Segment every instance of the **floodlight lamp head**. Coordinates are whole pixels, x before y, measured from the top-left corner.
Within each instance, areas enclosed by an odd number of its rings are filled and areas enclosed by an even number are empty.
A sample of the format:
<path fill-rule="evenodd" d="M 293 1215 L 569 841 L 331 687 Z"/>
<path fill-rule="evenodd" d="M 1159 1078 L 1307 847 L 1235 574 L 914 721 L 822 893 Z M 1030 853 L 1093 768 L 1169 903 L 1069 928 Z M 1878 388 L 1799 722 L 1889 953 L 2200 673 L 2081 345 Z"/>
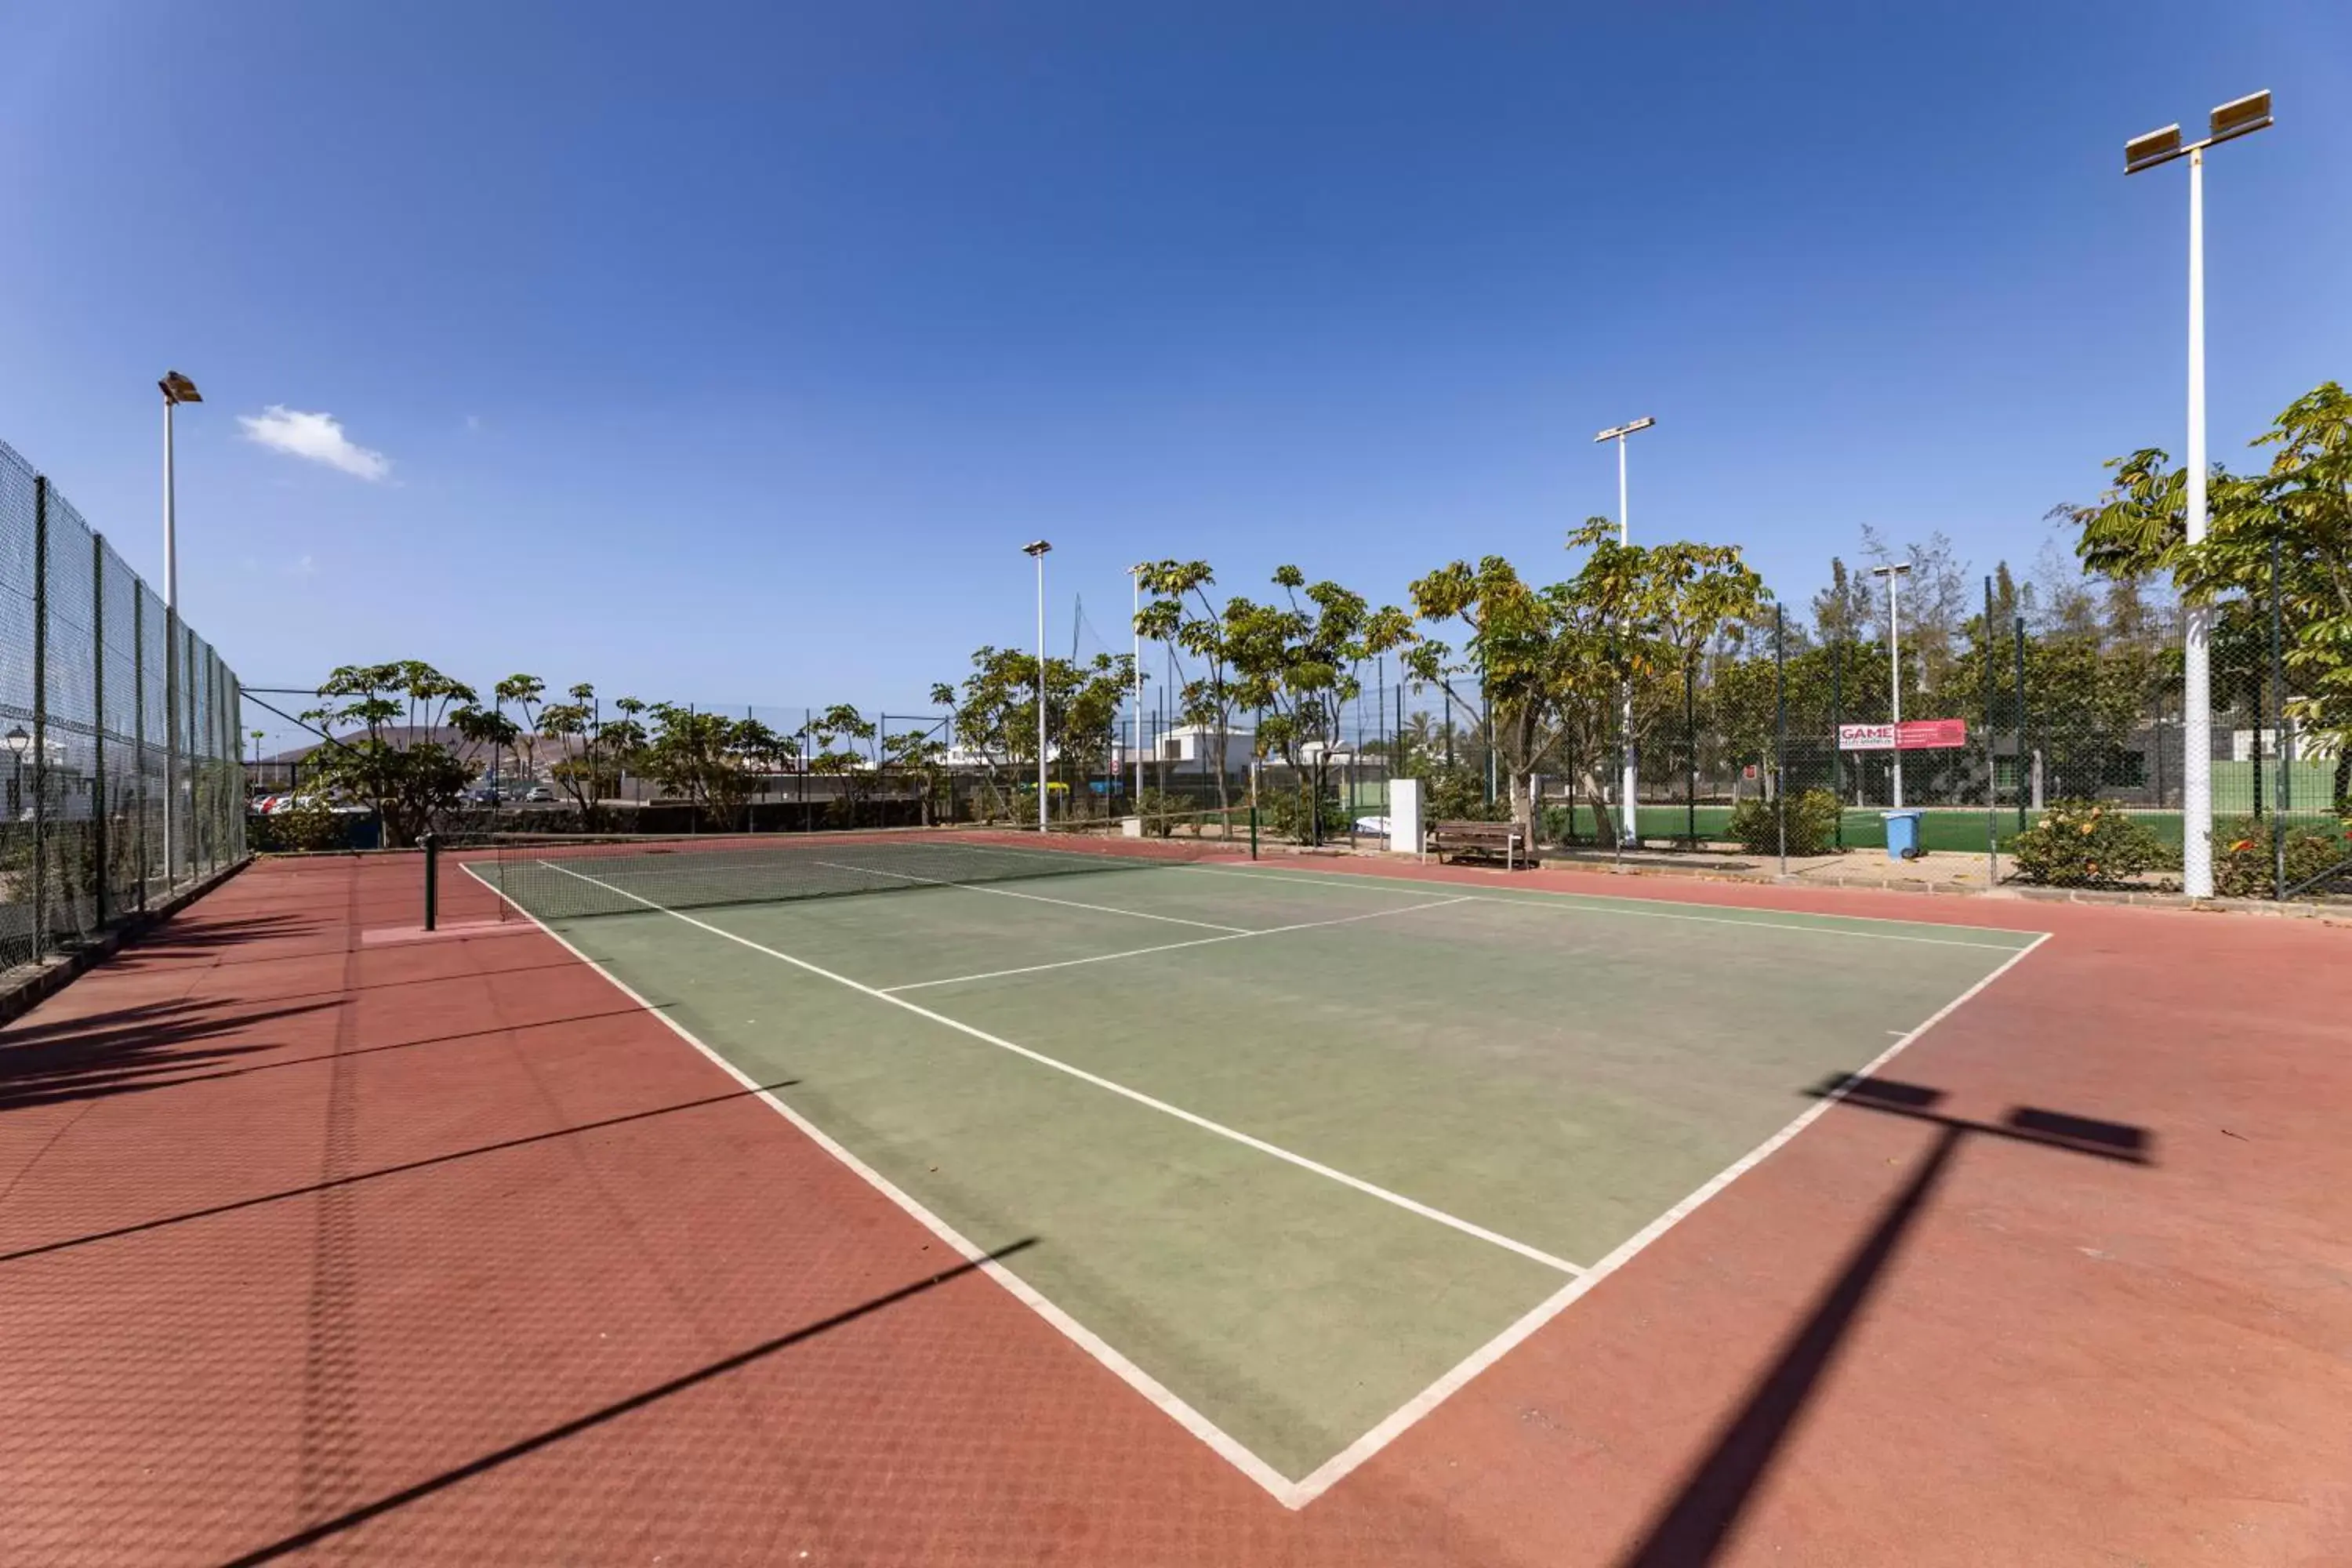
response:
<path fill-rule="evenodd" d="M 1633 433 L 1654 426 L 1656 422 L 1654 417 L 1646 416 L 1632 422 L 1599 432 L 1594 438 L 1596 444 L 1613 439 L 1620 439 Z"/>
<path fill-rule="evenodd" d="M 1033 557 L 1041 558 L 1053 548 L 1049 541 L 1038 540 L 1024 546 L 1024 552 Z"/>
<path fill-rule="evenodd" d="M 2211 110 L 2209 121 L 2209 140 L 2218 142 L 2265 128 L 2272 123 L 2272 95 L 2267 89 L 2218 107 Z"/>
<path fill-rule="evenodd" d="M 1876 566 L 1871 569 L 1874 575 L 1884 577 L 1908 575 L 1913 569 L 1913 563 L 1903 562 Z"/>
<path fill-rule="evenodd" d="M 167 404 L 192 404 L 203 401 L 200 392 L 190 379 L 181 373 L 174 370 L 167 372 L 158 384 Z"/>

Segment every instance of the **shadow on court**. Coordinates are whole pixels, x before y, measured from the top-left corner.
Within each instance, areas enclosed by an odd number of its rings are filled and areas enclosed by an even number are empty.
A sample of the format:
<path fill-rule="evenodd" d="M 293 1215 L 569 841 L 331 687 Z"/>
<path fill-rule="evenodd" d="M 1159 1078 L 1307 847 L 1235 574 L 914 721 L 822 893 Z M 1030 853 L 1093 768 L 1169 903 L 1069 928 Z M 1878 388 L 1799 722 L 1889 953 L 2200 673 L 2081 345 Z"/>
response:
<path fill-rule="evenodd" d="M 2145 1129 L 2027 1107 L 2014 1109 L 2000 1122 L 1976 1121 L 1938 1112 L 1942 1090 L 1888 1079 L 1837 1075 L 1811 1092 L 1816 1096 L 1927 1123 L 1939 1129 L 1935 1141 L 1903 1188 L 1887 1202 L 1871 1233 L 1860 1243 L 1704 1457 L 1650 1524 L 1643 1539 L 1621 1561 L 1621 1568 L 1699 1568 L 1716 1559 L 1821 1378 L 1961 1147 L 1970 1137 L 1990 1137 L 2140 1165 L 2153 1163 L 2152 1139 Z"/>
<path fill-rule="evenodd" d="M 486 1155 L 738 1100 L 794 1086 L 801 1080 L 787 1079 L 457 1150 L 399 1163 L 29 1247 L 0 1255 L 0 1265 L 100 1242 L 239 1212 L 302 1196 L 342 1189 L 392 1176 L 411 1173 Z"/>
<path fill-rule="evenodd" d="M 992 1250 L 981 1259 L 968 1261 L 766 1341 L 444 1471 L 429 1479 L 313 1525 L 257 1550 L 230 1560 L 223 1568 L 252 1568 L 303 1550 L 380 1517 L 694 1387 L 741 1369 L 822 1334 L 924 1294 L 942 1285 L 1028 1249 L 1039 1239 L 1033 1236 Z"/>

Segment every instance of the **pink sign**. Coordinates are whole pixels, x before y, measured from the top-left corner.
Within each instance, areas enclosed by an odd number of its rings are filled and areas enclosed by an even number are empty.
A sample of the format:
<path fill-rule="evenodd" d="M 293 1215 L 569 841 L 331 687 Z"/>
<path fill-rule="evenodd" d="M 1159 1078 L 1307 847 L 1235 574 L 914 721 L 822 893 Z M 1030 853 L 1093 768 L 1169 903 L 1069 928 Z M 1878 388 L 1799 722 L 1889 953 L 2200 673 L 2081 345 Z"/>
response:
<path fill-rule="evenodd" d="M 1967 745 L 1967 726 L 1961 719 L 1904 721 L 1901 725 L 1884 723 L 1841 724 L 1837 731 L 1841 751 L 1873 751 L 1951 749 Z"/>

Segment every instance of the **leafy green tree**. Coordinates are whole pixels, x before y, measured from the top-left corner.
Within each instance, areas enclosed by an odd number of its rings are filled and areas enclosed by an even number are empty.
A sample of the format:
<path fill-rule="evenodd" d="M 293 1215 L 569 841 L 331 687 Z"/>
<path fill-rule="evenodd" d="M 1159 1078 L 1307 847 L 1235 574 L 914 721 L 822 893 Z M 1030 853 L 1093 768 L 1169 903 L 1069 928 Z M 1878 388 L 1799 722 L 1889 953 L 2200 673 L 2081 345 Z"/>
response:
<path fill-rule="evenodd" d="M 536 745 L 542 716 L 541 709 L 544 697 L 544 683 L 539 677 L 517 672 L 499 681 L 493 686 L 494 708 L 501 713 L 511 703 L 520 714 L 515 731 L 508 742 L 526 787 L 537 779 Z"/>
<path fill-rule="evenodd" d="M 2078 554 L 2089 569 L 2109 576 L 2167 574 L 2186 604 L 2218 605 L 2233 596 L 2267 605 L 2273 541 L 2281 557 L 2280 596 L 2290 698 L 2286 706 L 2303 736 L 2335 750 L 2334 807 L 2352 816 L 2352 395 L 2331 380 L 2292 403 L 2252 445 L 2275 448 L 2266 472 L 2244 477 L 2217 468 L 2208 486 L 2210 523 L 2207 539 L 2192 547 L 2186 538 L 2185 476 L 2160 449 L 2147 447 L 2109 463 L 2115 479 L 2098 505 L 2075 510 Z"/>
<path fill-rule="evenodd" d="M 972 654 L 972 668 L 960 689 L 941 683 L 931 689 L 931 701 L 950 710 L 957 743 L 981 762 L 990 788 L 992 812 L 1009 805 L 1008 783 L 1027 786 L 1036 772 L 1038 661 L 1034 654 L 986 646 Z M 1078 769 L 1078 776 L 1108 765 L 1114 721 L 1134 673 L 1129 657 L 1101 654 L 1083 662 L 1049 658 L 1045 665 L 1047 747 L 1063 772 Z"/>
<path fill-rule="evenodd" d="M 601 831 L 604 816 L 602 801 L 618 795 L 624 773 L 646 744 L 646 731 L 629 710 L 643 711 L 643 705 L 631 698 L 621 699 L 622 718 L 604 720 L 593 684 L 583 682 L 568 689 L 568 701 L 546 705 L 538 715 L 540 732 L 557 742 L 564 752 L 550 768 L 550 775 L 572 801 L 585 831 Z"/>
<path fill-rule="evenodd" d="M 1157 641 L 1171 644 L 1203 661 L 1207 675 L 1187 682 L 1179 696 L 1183 721 L 1210 731 L 1220 810 L 1230 810 L 1228 739 L 1234 703 L 1226 675 L 1234 661 L 1227 639 L 1227 620 L 1209 598 L 1208 590 L 1214 583 L 1213 569 L 1205 561 L 1181 562 L 1170 559 L 1145 566 L 1140 573 L 1141 587 L 1154 597 L 1135 618 L 1138 632 Z"/>
<path fill-rule="evenodd" d="M 1222 612 L 1219 637 L 1230 661 L 1232 701 L 1262 711 L 1256 742 L 1261 756 L 1270 748 L 1280 752 L 1300 782 L 1303 799 L 1319 804 L 1330 788 L 1330 757 L 1339 748 L 1344 709 L 1361 693 L 1360 668 L 1366 660 L 1415 641 L 1411 619 L 1394 605 L 1373 609 L 1365 597 L 1328 580 L 1309 584 L 1298 567 L 1283 564 L 1272 575 L 1283 601 L 1263 605 L 1237 596 Z M 1320 840 L 1320 806 L 1302 806 L 1314 842 Z"/>
<path fill-rule="evenodd" d="M 418 659 L 362 666 L 338 667 L 319 688 L 320 704 L 302 716 L 331 735 L 339 727 L 347 732 L 313 753 L 310 776 L 317 786 L 366 800 L 376 809 L 388 847 L 414 843 L 457 799 L 477 769 L 447 745 L 431 738 L 455 713 L 467 713 L 467 730 L 487 733 L 472 716 L 480 712 L 476 691 Z"/>
<path fill-rule="evenodd" d="M 642 750 L 639 765 L 669 793 L 685 798 L 698 813 L 718 823 L 732 825 L 762 777 L 792 754 L 792 742 L 754 719 L 740 719 L 670 703 L 655 703 L 647 710 L 656 720 L 653 733 Z"/>
<path fill-rule="evenodd" d="M 947 778 L 948 747 L 934 730 L 908 730 L 890 733 L 883 743 L 883 766 L 888 773 L 913 783 L 917 788 L 922 826 L 931 826 L 933 806 Z"/>

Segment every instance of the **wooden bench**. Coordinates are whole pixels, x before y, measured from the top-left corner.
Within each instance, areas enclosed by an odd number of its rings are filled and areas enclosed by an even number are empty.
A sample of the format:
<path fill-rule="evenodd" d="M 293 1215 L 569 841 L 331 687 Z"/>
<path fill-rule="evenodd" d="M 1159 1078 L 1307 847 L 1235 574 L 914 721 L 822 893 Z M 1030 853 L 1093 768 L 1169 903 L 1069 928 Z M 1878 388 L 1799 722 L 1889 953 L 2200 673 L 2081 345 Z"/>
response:
<path fill-rule="evenodd" d="M 1489 859 L 1500 859 L 1507 868 L 1538 864 L 1526 835 L 1517 823 L 1481 821 L 1440 821 L 1430 824 L 1426 831 L 1425 847 L 1443 863 L 1448 854 L 1458 858 L 1472 855 Z"/>

